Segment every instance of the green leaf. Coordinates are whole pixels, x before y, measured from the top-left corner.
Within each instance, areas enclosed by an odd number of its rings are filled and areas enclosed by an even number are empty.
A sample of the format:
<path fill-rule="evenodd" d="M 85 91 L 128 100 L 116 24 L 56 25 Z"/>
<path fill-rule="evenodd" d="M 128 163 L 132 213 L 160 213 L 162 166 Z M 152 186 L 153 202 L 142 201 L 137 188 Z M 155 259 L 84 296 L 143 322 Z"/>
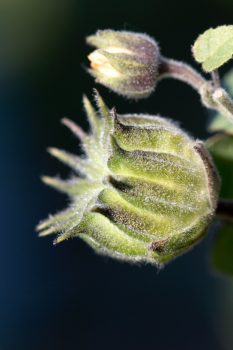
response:
<path fill-rule="evenodd" d="M 225 132 L 229 134 L 233 134 L 233 122 L 232 122 L 227 118 L 223 115 L 219 113 L 216 113 L 211 119 L 210 124 L 209 122 L 208 130 L 212 132 L 221 131 Z M 223 78 L 223 85 L 231 96 L 233 97 L 233 69 L 231 69 Z"/>
<path fill-rule="evenodd" d="M 226 62 L 232 58 L 233 52 L 233 25 L 224 25 L 218 27 L 214 29 L 212 28 L 206 31 L 198 37 L 193 46 L 193 51 L 194 57 L 197 62 L 202 63 L 202 67 L 206 72 L 210 72 L 222 66 Z"/>
<path fill-rule="evenodd" d="M 212 251 L 211 262 L 214 269 L 217 272 L 232 276 L 233 276 L 233 224 L 228 223 L 224 223 L 219 231 L 215 239 Z"/>
<path fill-rule="evenodd" d="M 221 190 L 220 197 L 224 199 L 233 199 L 233 136 L 224 134 L 217 134 L 208 140 L 206 144 L 213 158 L 215 164 L 219 172 L 222 182 L 222 186 Z M 233 276 L 233 223 L 224 222 L 219 232 L 218 232 L 214 242 L 211 259 L 213 267 L 216 272 L 228 275 Z"/>
<path fill-rule="evenodd" d="M 208 130 L 212 132 L 220 131 L 225 132 L 226 132 L 233 135 L 233 122 L 232 122 L 227 118 L 221 114 L 216 114 L 212 119 L 210 123 L 209 122 Z"/>
<path fill-rule="evenodd" d="M 207 145 L 209 150 L 212 154 L 213 157 L 218 157 L 223 159 L 228 162 L 233 162 L 233 137 L 232 135 L 218 134 L 208 140 Z"/>
<path fill-rule="evenodd" d="M 233 136 L 230 135 L 218 134 L 207 140 L 206 145 L 213 158 L 215 164 L 217 168 L 222 181 L 220 196 L 222 198 L 229 199 L 233 199 Z"/>

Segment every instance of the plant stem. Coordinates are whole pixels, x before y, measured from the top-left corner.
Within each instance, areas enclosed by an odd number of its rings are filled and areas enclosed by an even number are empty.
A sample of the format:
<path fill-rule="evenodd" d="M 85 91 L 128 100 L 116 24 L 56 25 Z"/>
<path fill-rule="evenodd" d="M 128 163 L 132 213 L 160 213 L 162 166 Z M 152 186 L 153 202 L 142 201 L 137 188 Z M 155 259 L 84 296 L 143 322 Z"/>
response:
<path fill-rule="evenodd" d="M 221 84 L 219 73 L 217 69 L 213 71 L 212 70 L 211 75 L 214 87 L 217 88 L 218 88 L 222 85 Z"/>
<path fill-rule="evenodd" d="M 159 68 L 159 79 L 168 78 L 172 78 L 177 79 L 186 83 L 193 87 L 193 88 L 199 92 L 201 92 L 200 91 L 204 85 L 208 84 L 208 81 L 203 77 L 189 65 L 185 63 L 171 59 L 166 58 L 162 56 L 161 61 Z"/>
<path fill-rule="evenodd" d="M 217 209 L 216 211 L 216 215 L 220 218 L 229 221 L 233 222 L 233 201 L 231 200 L 226 200 L 220 199 L 218 203 Z"/>
<path fill-rule="evenodd" d="M 193 68 L 187 64 L 182 62 L 167 58 L 161 57 L 159 69 L 159 75 L 158 79 L 161 80 L 164 78 L 173 78 L 182 81 L 186 83 L 195 89 L 200 95 L 205 106 L 211 109 L 216 110 L 229 119 L 233 122 L 233 101 L 226 91 L 220 87 L 220 81 L 218 71 L 211 72 L 212 80 L 207 80 Z"/>
<path fill-rule="evenodd" d="M 219 87 L 219 88 L 215 90 L 212 96 L 212 97 L 214 101 L 217 105 L 220 112 L 221 113 L 225 116 L 232 121 L 233 121 L 233 101 L 231 98 L 223 88 Z"/>

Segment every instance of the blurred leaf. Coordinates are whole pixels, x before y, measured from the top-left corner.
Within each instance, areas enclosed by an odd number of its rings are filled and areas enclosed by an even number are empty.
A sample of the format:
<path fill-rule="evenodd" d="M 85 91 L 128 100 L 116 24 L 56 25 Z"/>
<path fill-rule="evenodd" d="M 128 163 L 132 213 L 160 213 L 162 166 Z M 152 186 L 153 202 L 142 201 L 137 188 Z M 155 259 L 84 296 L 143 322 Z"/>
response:
<path fill-rule="evenodd" d="M 233 68 L 230 70 L 224 75 L 223 80 L 224 85 L 227 89 L 231 96 L 232 95 L 233 97 Z"/>
<path fill-rule="evenodd" d="M 233 134 L 233 121 L 232 123 L 229 119 L 224 116 L 220 114 L 216 114 L 212 119 L 208 127 L 208 130 L 213 132 L 220 131 L 226 132 L 230 134 Z"/>
<path fill-rule="evenodd" d="M 228 162 L 231 161 L 233 162 L 233 137 L 232 135 L 218 134 L 209 139 L 207 145 L 210 151 L 214 157 L 220 157 L 226 161 Z"/>
<path fill-rule="evenodd" d="M 232 58 L 233 52 L 233 25 L 224 25 L 218 27 L 214 29 L 212 28 L 206 31 L 201 35 L 196 40 L 193 47 L 193 51 L 194 57 L 197 62 L 202 63 L 202 67 L 206 72 L 210 72 L 222 66 L 226 62 Z"/>
<path fill-rule="evenodd" d="M 221 178 L 222 182 L 221 190 L 220 195 L 221 198 L 229 199 L 233 199 L 233 136 L 221 134 L 217 134 L 206 141 L 206 145 L 212 156 Z"/>
<path fill-rule="evenodd" d="M 233 224 L 225 223 L 223 225 L 217 234 L 216 238 L 215 239 L 213 247 L 211 260 L 213 267 L 216 272 L 218 272 L 232 276 L 233 276 Z"/>
<path fill-rule="evenodd" d="M 213 117 L 208 127 L 209 131 L 215 132 L 216 131 L 224 131 L 228 133 L 233 134 L 233 122 L 230 121 L 229 118 L 227 118 L 219 113 L 216 113 Z M 224 76 L 223 80 L 223 84 L 226 89 L 231 96 L 233 96 L 233 69 L 232 69 Z"/>

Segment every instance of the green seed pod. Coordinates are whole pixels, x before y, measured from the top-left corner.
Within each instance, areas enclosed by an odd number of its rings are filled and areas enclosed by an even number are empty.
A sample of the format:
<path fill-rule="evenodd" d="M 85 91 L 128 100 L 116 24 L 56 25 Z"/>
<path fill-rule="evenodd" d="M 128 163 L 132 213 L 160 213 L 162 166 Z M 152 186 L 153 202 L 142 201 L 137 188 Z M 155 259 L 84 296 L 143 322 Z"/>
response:
<path fill-rule="evenodd" d="M 91 127 L 91 134 L 85 134 L 79 127 L 65 118 L 64 122 L 81 140 L 87 158 L 80 158 L 64 151 L 53 148 L 49 149 L 50 153 L 71 167 L 76 173 L 67 182 L 58 178 L 44 177 L 44 182 L 69 195 L 71 199 L 71 204 L 69 208 L 62 212 L 50 217 L 38 225 L 41 237 L 53 233 L 60 233 L 54 243 L 60 242 L 70 237 L 79 236 L 99 252 L 114 257 L 135 262 L 142 261 L 153 263 L 160 265 L 167 262 L 186 251 L 202 238 L 212 219 L 215 211 L 219 186 L 218 178 L 209 156 L 202 143 L 191 138 L 170 121 L 162 117 L 145 115 L 119 115 L 113 110 L 109 111 L 100 96 L 96 93 L 96 99 L 99 111 L 95 111 L 88 99 L 84 97 L 84 104 Z"/>
<path fill-rule="evenodd" d="M 87 43 L 98 48 L 88 56 L 91 63 L 91 69 L 89 71 L 96 79 L 96 81 L 106 86 L 112 90 L 124 96 L 135 99 L 147 97 L 155 89 L 158 73 L 158 68 L 160 60 L 160 55 L 157 43 L 147 35 L 123 31 L 104 30 L 98 31 L 95 35 L 87 37 Z"/>

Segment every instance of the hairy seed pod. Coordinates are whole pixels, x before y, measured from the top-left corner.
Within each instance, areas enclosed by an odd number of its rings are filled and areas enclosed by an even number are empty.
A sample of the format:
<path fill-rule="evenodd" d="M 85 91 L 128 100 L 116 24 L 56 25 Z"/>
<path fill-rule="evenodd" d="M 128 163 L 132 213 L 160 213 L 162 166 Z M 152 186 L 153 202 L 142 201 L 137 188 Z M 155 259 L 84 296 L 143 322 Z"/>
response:
<path fill-rule="evenodd" d="M 135 99 L 144 98 L 150 95 L 154 89 L 156 85 L 158 73 L 158 68 L 160 61 L 160 53 L 157 43 L 150 37 L 144 34 L 125 31 L 102 30 L 87 38 L 87 43 L 93 46 L 97 49 L 88 56 L 91 64 L 89 71 L 96 79 L 96 81 L 106 86 L 112 90 L 124 96 Z"/>
<path fill-rule="evenodd" d="M 219 186 L 218 178 L 208 154 L 201 142 L 195 141 L 169 120 L 158 116 L 140 115 L 118 115 L 114 109 L 110 111 L 96 92 L 96 99 L 99 111 L 96 112 L 87 98 L 84 98 L 84 104 L 91 127 L 91 134 L 85 134 L 79 127 L 65 118 L 64 122 L 81 140 L 87 158 L 80 158 L 75 155 L 53 148 L 49 149 L 50 153 L 71 167 L 76 174 L 66 181 L 58 178 L 44 177 L 44 182 L 69 195 L 71 199 L 71 206 L 62 212 L 50 217 L 38 225 L 41 237 L 53 233 L 60 233 L 54 242 L 58 243 L 70 237 L 79 236 L 99 252 L 118 258 L 135 262 L 140 261 L 150 262 L 159 265 L 166 263 L 187 250 L 203 237 L 215 211 Z"/>

